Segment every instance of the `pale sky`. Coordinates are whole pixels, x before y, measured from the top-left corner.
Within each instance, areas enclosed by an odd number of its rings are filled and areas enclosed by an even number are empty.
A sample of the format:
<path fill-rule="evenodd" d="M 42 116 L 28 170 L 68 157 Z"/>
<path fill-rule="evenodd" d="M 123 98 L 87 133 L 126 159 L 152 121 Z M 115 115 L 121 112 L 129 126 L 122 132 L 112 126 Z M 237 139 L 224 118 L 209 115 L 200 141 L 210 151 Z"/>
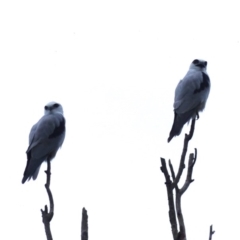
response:
<path fill-rule="evenodd" d="M 208 61 L 208 71 L 212 86 L 206 108 L 197 122 L 194 136 L 189 146 L 189 154 L 196 147 L 198 151 L 198 157 L 193 174 L 194 181 L 182 198 L 183 211 L 188 239 L 201 240 L 208 238 L 210 224 L 216 231 L 213 240 L 236 239 L 239 235 L 239 155 L 239 131 L 238 106 L 240 70 L 240 19 L 238 1 L 139 1 L 134 0 L 110 1 L 47 1 L 5 0 L 0 2 L 0 80 L 1 132 L 0 136 L 1 156 L 0 180 L 1 184 L 1 224 L 0 239 L 42 240 L 46 238 L 39 210 L 49 203 L 44 186 L 46 164 L 42 165 L 38 179 L 21 185 L 21 181 L 26 162 L 26 150 L 28 146 L 28 135 L 31 128 L 43 114 L 44 105 L 51 101 L 58 101 L 63 105 L 67 130 L 65 142 L 52 163 L 52 180 L 51 187 L 55 203 L 55 214 L 51 224 L 54 239 L 80 239 L 81 207 L 88 209 L 89 219 L 89 236 L 90 240 L 172 239 L 169 221 L 165 180 L 160 170 L 160 157 L 171 159 L 176 169 L 182 149 L 184 133 L 189 131 L 189 126 L 185 126 L 181 135 L 168 144 L 167 139 L 173 120 L 173 101 L 175 88 L 180 79 L 184 77 L 193 59 L 200 58 Z"/>

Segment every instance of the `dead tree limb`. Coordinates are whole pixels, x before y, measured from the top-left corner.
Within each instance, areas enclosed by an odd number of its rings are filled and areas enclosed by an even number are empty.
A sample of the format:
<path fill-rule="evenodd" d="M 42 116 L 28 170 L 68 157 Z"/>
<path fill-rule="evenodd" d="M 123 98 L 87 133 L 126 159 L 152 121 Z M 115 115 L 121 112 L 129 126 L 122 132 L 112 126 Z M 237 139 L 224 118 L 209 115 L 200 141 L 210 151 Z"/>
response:
<path fill-rule="evenodd" d="M 81 231 L 81 240 L 88 240 L 88 216 L 87 211 L 84 207 L 82 210 L 82 216 Z"/>
<path fill-rule="evenodd" d="M 179 166 L 178 172 L 176 177 L 172 185 L 173 190 L 175 188 L 179 181 L 183 171 L 185 167 L 185 159 L 188 148 L 188 144 L 189 142 L 192 138 L 194 132 L 195 126 L 195 120 L 196 122 L 195 118 L 194 118 L 191 123 L 191 128 L 189 134 L 185 134 L 184 144 L 182 153 Z"/>
<path fill-rule="evenodd" d="M 171 176 L 169 175 L 165 160 L 164 158 L 161 158 L 161 168 L 160 168 L 164 175 L 166 182 L 165 182 L 167 190 L 169 210 L 169 218 L 171 226 L 173 238 L 175 240 L 186 240 L 186 231 L 181 206 L 181 197 L 188 188 L 190 184 L 194 181 L 192 178 L 193 167 L 194 167 L 197 157 L 197 151 L 195 148 L 195 154 L 191 153 L 189 156 L 188 166 L 186 179 L 184 184 L 181 189 L 177 186 L 182 175 L 183 171 L 185 167 L 185 160 L 188 148 L 188 144 L 192 137 L 194 132 L 195 124 L 195 119 L 193 119 L 191 123 L 191 128 L 189 134 L 185 134 L 184 144 L 179 165 L 178 171 L 176 176 L 170 160 L 169 161 L 169 165 Z M 174 200 L 174 189 L 176 194 L 175 201 Z M 178 228 L 179 225 L 179 230 Z"/>
<path fill-rule="evenodd" d="M 195 154 L 191 153 L 189 156 L 188 167 L 187 174 L 185 182 L 183 186 L 180 190 L 180 194 L 182 195 L 188 188 L 190 184 L 194 181 L 192 178 L 192 176 L 193 168 L 196 162 L 197 156 L 197 150 L 195 147 Z"/>
<path fill-rule="evenodd" d="M 42 219 L 44 226 L 47 239 L 48 240 L 53 240 L 52 235 L 50 227 L 50 223 L 53 217 L 54 213 L 54 203 L 52 194 L 50 189 L 51 171 L 51 164 L 49 159 L 47 162 L 47 170 L 45 171 L 47 178 L 45 186 L 48 196 L 50 205 L 50 209 L 48 212 L 48 208 L 46 204 L 43 211 L 41 208 L 42 218 Z"/>
<path fill-rule="evenodd" d="M 211 224 L 210 229 L 209 236 L 209 240 L 212 240 L 212 235 L 216 232 L 212 230 L 214 229 L 213 228 Z"/>
<path fill-rule="evenodd" d="M 161 158 L 161 168 L 160 168 L 163 173 L 165 177 L 166 182 L 165 182 L 167 190 L 168 201 L 169 211 L 169 218 L 171 226 L 173 238 L 175 240 L 177 236 L 178 232 L 176 216 L 175 211 L 174 197 L 172 187 L 172 182 L 169 175 L 166 165 L 165 159 Z"/>

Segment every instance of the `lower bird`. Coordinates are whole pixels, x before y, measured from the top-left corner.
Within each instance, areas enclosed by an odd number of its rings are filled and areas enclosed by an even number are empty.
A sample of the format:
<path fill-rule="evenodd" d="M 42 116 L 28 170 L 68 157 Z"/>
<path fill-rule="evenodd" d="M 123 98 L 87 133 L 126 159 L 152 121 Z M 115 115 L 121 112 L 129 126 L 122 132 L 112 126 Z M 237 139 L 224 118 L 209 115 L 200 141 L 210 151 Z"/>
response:
<path fill-rule="evenodd" d="M 187 122 L 198 115 L 199 111 L 202 111 L 205 107 L 208 97 L 210 90 L 210 79 L 206 71 L 207 65 L 207 61 L 196 59 L 191 63 L 189 70 L 186 75 L 178 84 L 175 90 L 174 109 L 174 121 L 169 135 L 168 142 L 170 142 L 173 137 L 180 135 L 183 127 Z"/>
<path fill-rule="evenodd" d="M 62 106 L 58 103 L 54 102 L 50 102 L 44 107 L 45 111 L 44 115 L 32 128 L 29 135 L 29 146 L 26 152 L 27 156 L 27 164 L 24 173 L 22 181 L 23 185 L 27 180 L 33 179 L 34 180 L 37 178 L 41 164 L 45 161 L 52 160 L 55 156 L 58 150 L 62 145 L 64 141 L 65 135 L 65 119 L 63 115 L 63 110 Z"/>

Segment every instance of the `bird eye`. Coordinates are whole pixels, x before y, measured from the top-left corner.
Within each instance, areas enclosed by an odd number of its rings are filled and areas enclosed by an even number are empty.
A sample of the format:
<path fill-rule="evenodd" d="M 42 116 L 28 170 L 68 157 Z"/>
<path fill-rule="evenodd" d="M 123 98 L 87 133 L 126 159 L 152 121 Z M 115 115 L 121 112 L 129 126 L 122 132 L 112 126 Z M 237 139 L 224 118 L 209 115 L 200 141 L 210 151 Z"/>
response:
<path fill-rule="evenodd" d="M 58 108 L 59 106 L 58 102 L 57 104 L 56 102 L 53 106 L 53 108 Z"/>
<path fill-rule="evenodd" d="M 47 110 L 49 109 L 48 106 L 45 106 L 44 109 Z"/>
<path fill-rule="evenodd" d="M 193 62 L 194 65 L 195 63 L 195 65 L 199 63 L 199 60 L 195 59 Z"/>

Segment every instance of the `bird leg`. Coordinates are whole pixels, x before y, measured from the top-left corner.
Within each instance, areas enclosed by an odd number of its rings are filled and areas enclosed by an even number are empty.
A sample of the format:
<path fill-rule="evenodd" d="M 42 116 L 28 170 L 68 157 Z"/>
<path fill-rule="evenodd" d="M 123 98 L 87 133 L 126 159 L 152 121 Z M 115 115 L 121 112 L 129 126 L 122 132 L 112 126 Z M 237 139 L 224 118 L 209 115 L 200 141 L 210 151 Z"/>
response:
<path fill-rule="evenodd" d="M 199 118 L 199 113 L 197 111 L 196 116 L 196 120 L 200 119 Z"/>

